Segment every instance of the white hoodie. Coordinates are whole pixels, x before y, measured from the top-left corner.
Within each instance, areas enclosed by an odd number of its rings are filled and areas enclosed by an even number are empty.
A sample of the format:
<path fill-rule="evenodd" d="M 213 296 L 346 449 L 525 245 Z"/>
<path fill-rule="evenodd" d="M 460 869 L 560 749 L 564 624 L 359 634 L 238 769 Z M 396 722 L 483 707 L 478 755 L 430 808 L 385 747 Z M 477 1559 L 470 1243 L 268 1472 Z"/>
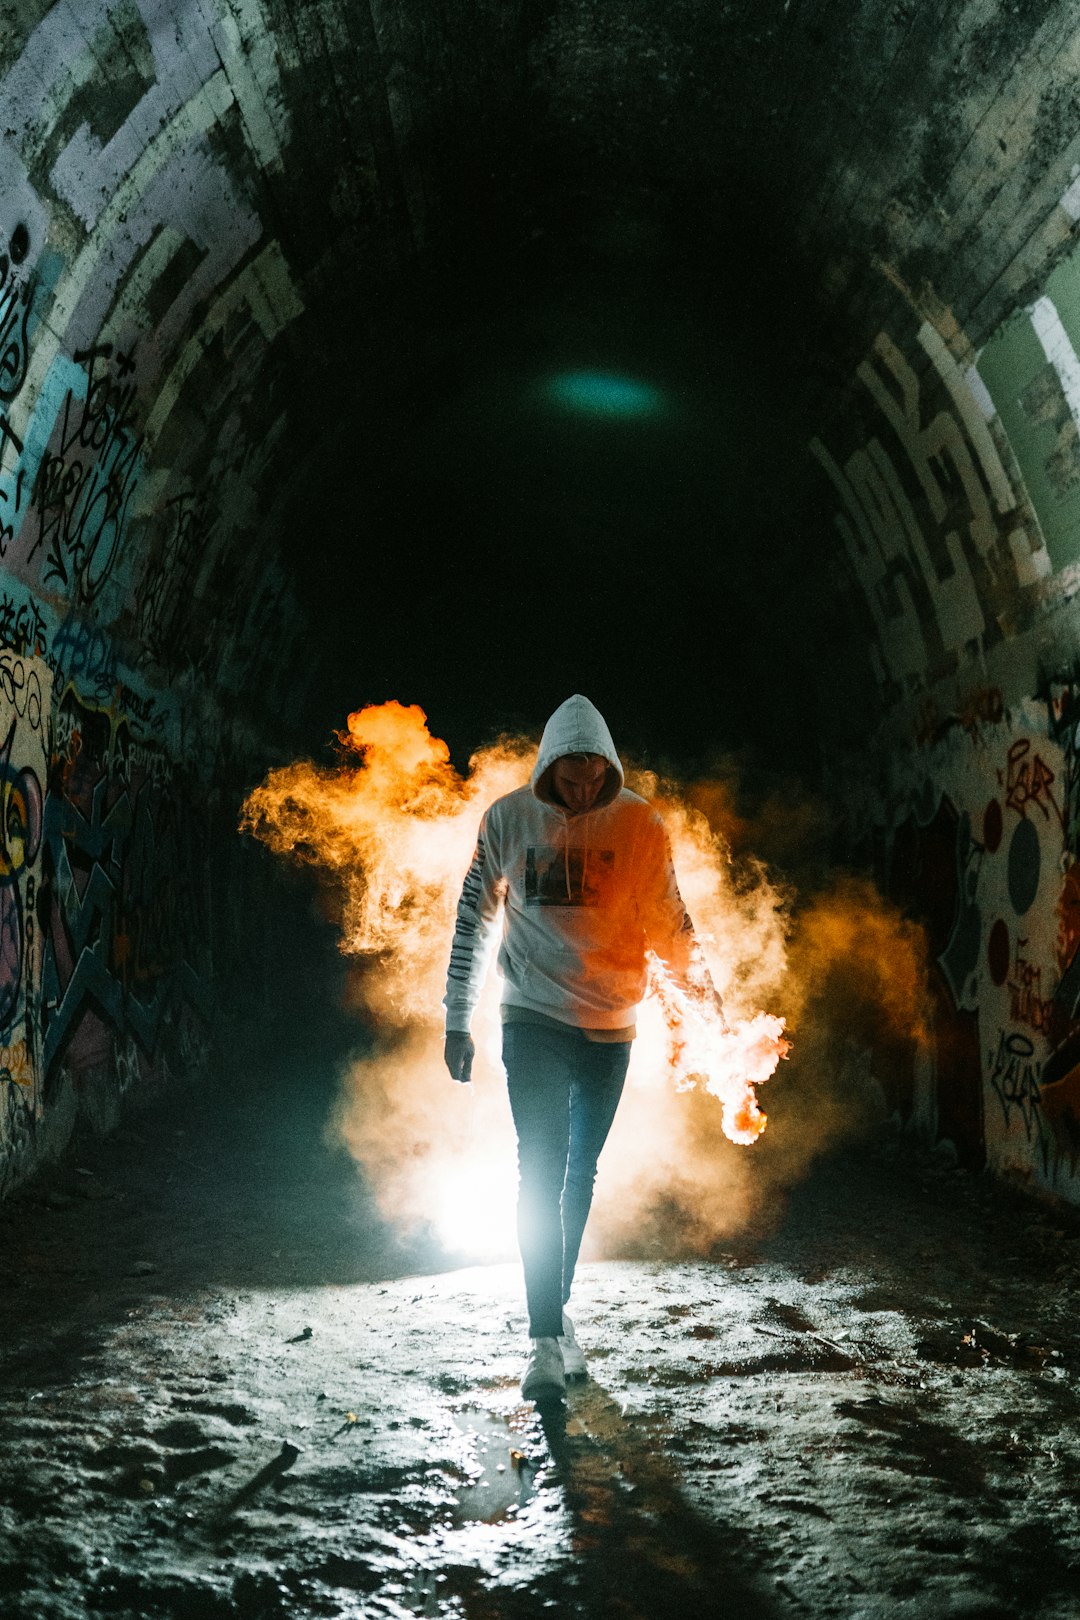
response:
<path fill-rule="evenodd" d="M 647 802 L 623 786 L 624 774 L 605 720 L 587 698 L 575 694 L 556 710 L 545 727 L 530 784 L 495 801 L 483 815 L 474 856 L 460 898 L 445 998 L 447 1031 L 467 1032 L 484 977 L 500 904 L 504 907 L 498 967 L 504 981 L 502 1005 L 526 1009 L 582 1029 L 613 1030 L 629 1027 L 647 986 L 646 951 L 653 948 L 680 980 L 684 979 L 696 941 L 677 886 L 662 820 Z M 551 773 L 556 760 L 576 753 L 598 754 L 608 761 L 607 777 L 591 810 L 575 814 L 553 799 Z"/>

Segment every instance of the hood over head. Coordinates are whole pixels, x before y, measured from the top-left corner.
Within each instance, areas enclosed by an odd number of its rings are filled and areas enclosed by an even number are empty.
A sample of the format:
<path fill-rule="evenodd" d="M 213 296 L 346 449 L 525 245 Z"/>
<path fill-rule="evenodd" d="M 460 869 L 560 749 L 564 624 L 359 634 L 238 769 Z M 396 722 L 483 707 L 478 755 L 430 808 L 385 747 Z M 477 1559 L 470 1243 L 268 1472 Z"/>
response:
<path fill-rule="evenodd" d="M 624 773 L 606 722 L 588 698 L 576 693 L 561 704 L 550 717 L 544 729 L 537 759 L 531 778 L 531 786 L 536 797 L 545 803 L 558 805 L 551 788 L 552 768 L 559 759 L 572 754 L 594 754 L 602 756 L 608 763 L 607 775 L 593 808 L 598 808 L 608 804 L 617 796 L 624 784 Z"/>

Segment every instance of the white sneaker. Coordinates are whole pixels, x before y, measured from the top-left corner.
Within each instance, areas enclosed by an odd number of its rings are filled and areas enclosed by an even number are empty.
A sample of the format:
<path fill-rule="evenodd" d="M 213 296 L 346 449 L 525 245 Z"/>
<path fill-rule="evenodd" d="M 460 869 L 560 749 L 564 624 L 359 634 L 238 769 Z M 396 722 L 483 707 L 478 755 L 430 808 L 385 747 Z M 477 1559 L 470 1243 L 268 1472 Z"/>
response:
<path fill-rule="evenodd" d="M 554 1337 L 536 1337 L 531 1340 L 531 1351 L 521 1387 L 523 1397 L 528 1400 L 539 1401 L 561 1398 L 565 1395 L 565 1375 L 560 1340 Z"/>
<path fill-rule="evenodd" d="M 569 1379 L 584 1379 L 587 1375 L 587 1367 L 583 1352 L 576 1338 L 572 1322 L 564 1310 L 562 1318 L 563 1334 L 557 1341 L 562 1353 L 565 1377 Z"/>

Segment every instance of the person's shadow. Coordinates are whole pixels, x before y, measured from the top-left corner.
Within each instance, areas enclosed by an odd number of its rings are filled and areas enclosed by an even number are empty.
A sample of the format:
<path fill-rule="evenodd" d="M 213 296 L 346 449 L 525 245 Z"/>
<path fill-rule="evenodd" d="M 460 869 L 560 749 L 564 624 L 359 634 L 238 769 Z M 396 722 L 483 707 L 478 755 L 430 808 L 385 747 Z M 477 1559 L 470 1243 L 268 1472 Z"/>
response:
<path fill-rule="evenodd" d="M 778 1609 L 754 1574 L 756 1551 L 743 1532 L 703 1513 L 687 1499 L 677 1465 L 656 1419 L 626 1417 L 615 1399 L 591 1379 L 569 1392 L 567 1401 L 538 1404 L 539 1425 L 551 1459 L 551 1482 L 559 1484 L 571 1522 L 571 1559 L 530 1583 L 530 1596 L 557 1612 L 651 1620 L 681 1615 L 730 1620 L 772 1620 Z"/>

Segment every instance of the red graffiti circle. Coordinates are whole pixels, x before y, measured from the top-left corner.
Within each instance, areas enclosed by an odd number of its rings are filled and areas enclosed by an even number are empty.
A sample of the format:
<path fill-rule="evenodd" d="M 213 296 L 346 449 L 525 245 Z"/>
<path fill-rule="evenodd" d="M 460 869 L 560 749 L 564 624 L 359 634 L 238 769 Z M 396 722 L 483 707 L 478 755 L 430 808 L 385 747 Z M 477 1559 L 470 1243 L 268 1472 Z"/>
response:
<path fill-rule="evenodd" d="M 983 841 L 986 852 L 990 854 L 995 853 L 1000 846 L 1003 833 L 1003 813 L 999 802 L 995 799 L 990 801 L 985 809 L 983 821 Z"/>
<path fill-rule="evenodd" d="M 1010 941 L 1008 927 L 1004 920 L 999 918 L 993 925 L 990 931 L 987 949 L 987 955 L 989 970 L 993 983 L 998 986 L 1003 985 L 1008 977 L 1010 962 Z"/>

